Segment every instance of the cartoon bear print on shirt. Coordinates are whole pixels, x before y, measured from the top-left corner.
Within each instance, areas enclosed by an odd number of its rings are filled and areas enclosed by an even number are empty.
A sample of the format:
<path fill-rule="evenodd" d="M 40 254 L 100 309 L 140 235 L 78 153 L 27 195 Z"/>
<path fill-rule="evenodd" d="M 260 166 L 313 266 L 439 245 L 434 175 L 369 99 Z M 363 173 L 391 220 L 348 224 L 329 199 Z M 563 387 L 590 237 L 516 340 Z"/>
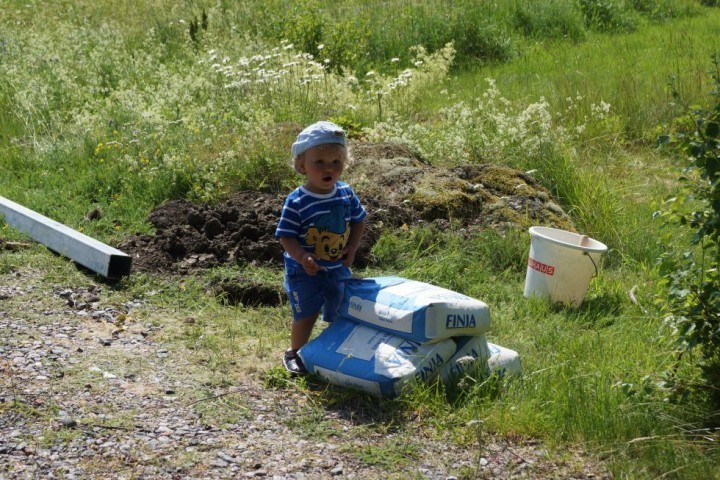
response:
<path fill-rule="evenodd" d="M 319 216 L 312 227 L 308 228 L 306 239 L 307 244 L 314 247 L 314 253 L 319 259 L 332 262 L 341 260 L 344 248 L 347 242 L 349 235 L 349 225 L 345 220 L 345 214 L 346 210 L 344 206 L 337 206 L 328 212 Z"/>

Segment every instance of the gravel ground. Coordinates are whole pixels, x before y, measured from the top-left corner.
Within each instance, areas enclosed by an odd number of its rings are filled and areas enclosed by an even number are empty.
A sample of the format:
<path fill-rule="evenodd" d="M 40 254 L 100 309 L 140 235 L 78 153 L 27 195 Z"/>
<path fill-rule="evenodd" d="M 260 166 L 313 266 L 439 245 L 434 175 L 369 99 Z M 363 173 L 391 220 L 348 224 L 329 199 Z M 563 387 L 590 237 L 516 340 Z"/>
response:
<path fill-rule="evenodd" d="M 475 443 L 461 446 L 448 438 L 428 437 L 421 428 L 411 435 L 413 420 L 399 429 L 375 407 L 364 412 L 346 405 L 316 405 L 306 391 L 291 382 L 283 387 L 267 388 L 261 379 L 250 379 L 230 385 L 208 385 L 187 373 L 195 367 L 177 346 L 158 342 L 164 325 L 129 321 L 132 310 L 143 307 L 141 300 L 108 305 L 110 287 L 100 284 L 81 288 L 49 287 L 40 272 L 22 268 L 13 273 L 0 275 L 0 479 L 41 478 L 150 478 L 154 479 L 225 478 L 321 479 L 328 478 L 410 478 L 433 479 L 473 478 L 610 478 L 601 466 L 578 451 L 551 455 L 541 444 L 526 439 L 513 441 L 480 435 Z M 223 422 L 217 422 L 216 410 L 223 409 Z M 313 428 L 322 428 L 325 434 L 313 435 Z"/>

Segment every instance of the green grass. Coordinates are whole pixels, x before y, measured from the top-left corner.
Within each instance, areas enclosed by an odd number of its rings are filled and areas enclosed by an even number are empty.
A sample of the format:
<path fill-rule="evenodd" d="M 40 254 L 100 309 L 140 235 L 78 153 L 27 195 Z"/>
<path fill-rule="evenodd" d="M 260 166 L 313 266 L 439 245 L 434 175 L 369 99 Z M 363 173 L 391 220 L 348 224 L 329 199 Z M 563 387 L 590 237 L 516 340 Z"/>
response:
<path fill-rule="evenodd" d="M 476 78 L 493 77 L 507 97 L 534 100 L 542 96 L 546 98 L 555 109 L 561 111 L 567 107 L 567 99 L 581 98 L 573 112 L 578 119 L 590 114 L 592 104 L 604 101 L 610 104 L 612 114 L 619 116 L 619 132 L 628 140 L 656 141 L 656 126 L 667 122 L 681 112 L 671 99 L 668 82 L 676 77 L 684 98 L 691 103 L 706 99 L 711 83 L 706 73 L 710 68 L 710 55 L 718 52 L 718 44 L 712 40 L 719 34 L 720 9 L 705 9 L 701 15 L 674 20 L 671 28 L 664 24 L 646 26 L 635 32 L 624 35 L 589 34 L 586 41 L 566 49 L 567 42 L 548 42 L 529 44 L 522 56 L 502 65 L 496 65 L 460 75 L 457 88 L 461 95 L 470 97 L 483 94 Z M 613 145 L 614 138 L 599 138 L 597 144 Z"/>
<path fill-rule="evenodd" d="M 544 300 L 522 298 L 522 273 L 507 269 L 499 276 L 488 257 L 464 255 L 479 272 L 500 277 L 489 279 L 483 275 L 467 278 L 466 270 L 458 274 L 452 249 L 450 253 L 430 255 L 429 263 L 439 267 L 428 271 L 411 263 L 411 271 L 401 270 L 399 274 L 426 272 L 435 283 L 485 299 L 492 307 L 491 341 L 521 352 L 524 371 L 522 378 L 507 381 L 499 395 L 485 384 L 478 385 L 453 403 L 442 402 L 443 395 L 433 391 L 420 402 L 433 412 L 429 417 L 451 430 L 479 418 L 486 429 L 517 435 L 540 436 L 561 444 L 578 442 L 608 454 L 612 470 L 617 474 L 633 478 L 660 475 L 678 468 L 684 471 L 682 478 L 716 478 L 717 449 L 700 435 L 689 433 L 684 443 L 680 433 L 699 420 L 693 406 L 673 406 L 650 394 L 659 372 L 671 368 L 672 356 L 669 347 L 658 338 L 662 322 L 654 315 L 643 315 L 641 308 L 652 308 L 653 287 L 647 284 L 647 272 L 637 272 L 625 267 L 601 271 L 600 277 L 594 280 L 583 305 L 578 309 L 555 308 Z M 631 302 L 627 292 L 635 285 L 641 286 L 637 291 L 640 306 Z"/>
<path fill-rule="evenodd" d="M 611 33 L 587 20 L 569 1 L 543 1 L 537 15 L 528 15 L 530 2 L 511 2 L 488 2 L 487 16 L 448 14 L 435 2 L 393 2 L 390 22 L 376 22 L 374 4 L 309 2 L 265 19 L 260 32 L 241 22 L 261 3 L 199 2 L 58 2 L 46 5 L 10 1 L 0 25 L 0 139 L 0 194 L 111 244 L 132 233 L 152 231 L 144 219 L 154 206 L 171 197 L 215 202 L 235 190 L 255 188 L 284 192 L 295 180 L 285 158 L 293 138 L 273 128 L 282 121 L 305 123 L 317 117 L 342 118 L 364 137 L 378 141 L 402 141 L 417 148 L 436 166 L 491 162 L 530 171 L 553 192 L 581 231 L 611 246 L 581 308 L 561 308 L 522 295 L 529 236 L 523 231 L 465 233 L 418 228 L 385 234 L 375 248 L 377 263 L 360 275 L 400 275 L 453 289 L 488 302 L 492 313 L 491 341 L 520 352 L 524 370 L 522 378 L 482 381 L 453 390 L 434 385 L 380 405 L 392 414 L 373 428 L 405 428 L 405 411 L 421 412 L 425 426 L 466 441 L 491 434 L 540 438 L 558 447 L 577 444 L 602 455 L 615 476 L 629 478 L 718 478 L 717 435 L 697 431 L 711 414 L 700 401 L 677 405 L 664 400 L 656 385 L 672 364 L 671 346 L 665 341 L 655 259 L 663 252 L 686 244 L 684 233 L 669 231 L 673 243 L 666 243 L 652 214 L 675 188 L 679 159 L 655 149 L 654 141 L 683 110 L 669 96 L 668 80 L 675 77 L 684 102 L 702 104 L 708 101 L 710 54 L 717 52 L 720 9 L 700 7 L 697 2 L 626 1 L 622 16 L 633 21 Z M 314 439 L 332 434 L 335 427 L 322 416 L 325 409 L 344 401 L 373 404 L 359 409 L 380 415 L 378 403 L 334 387 L 317 389 L 278 370 L 276 357 L 288 342 L 289 307 L 255 309 L 224 303 L 207 292 L 212 279 L 237 275 L 280 283 L 279 270 L 236 267 L 196 277 L 159 277 L 136 274 L 117 285 L 118 295 L 150 295 L 148 310 L 138 310 L 138 321 L 167 323 L 159 338 L 183 352 L 213 387 L 231 385 L 241 373 L 263 377 L 268 388 L 303 388 L 315 403 L 308 415 L 289 420 L 291 427 Z M 297 83 L 309 63 L 274 83 L 224 88 L 247 72 L 237 67 L 240 58 L 286 50 L 280 40 L 289 33 L 308 41 L 309 30 L 284 31 L 283 15 L 294 15 L 322 30 L 322 23 L 301 6 L 313 3 L 335 13 L 358 7 L 362 14 L 336 23 L 354 34 L 365 24 L 373 28 L 355 42 L 329 28 L 321 31 L 334 67 L 356 61 L 358 81 L 336 68 L 303 85 Z M 0 252 L 0 274 L 8 275 L 25 267 L 44 271 L 44 283 L 81 285 L 87 279 L 38 246 L 19 253 Z M 436 49 L 461 31 L 473 33 L 476 44 L 456 45 L 455 68 L 429 51 L 422 67 L 412 65 L 409 47 L 420 42 Z M 244 412 L 242 402 L 232 395 L 198 403 L 194 409 L 218 423 L 231 422 Z M 383 468 L 395 458 L 415 458 L 400 439 L 356 451 L 360 460 Z M 473 48 L 493 47 L 480 42 L 488 32 L 500 48 L 492 59 L 473 62 Z M 209 14 L 209 27 L 190 39 L 187 25 L 204 10 Z M 416 82 L 389 89 L 403 68 L 411 68 Z M 1 239 L 18 240 L 25 238 L 0 222 Z M 287 50 L 288 57 L 266 61 L 277 73 L 296 51 Z M 99 222 L 84 221 L 85 214 L 97 206 L 105 212 Z M 487 77 L 494 79 L 498 95 L 489 101 Z M 550 121 L 523 123 L 528 112 Z M 228 61 L 227 77 L 211 65 Z M 498 32 L 481 28 L 493 19 Z M 124 368 L 142 370 L 140 362 Z M 634 289 L 639 306 L 627 293 Z M 376 77 L 362 76 L 374 68 Z"/>

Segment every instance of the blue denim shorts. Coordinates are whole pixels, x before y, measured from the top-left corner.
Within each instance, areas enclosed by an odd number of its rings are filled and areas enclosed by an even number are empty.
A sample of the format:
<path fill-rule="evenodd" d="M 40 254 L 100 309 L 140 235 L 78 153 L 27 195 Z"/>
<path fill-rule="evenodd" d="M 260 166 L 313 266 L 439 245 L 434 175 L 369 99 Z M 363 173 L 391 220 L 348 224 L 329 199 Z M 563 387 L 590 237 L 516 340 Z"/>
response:
<path fill-rule="evenodd" d="M 334 320 L 342 298 L 343 282 L 351 277 L 351 270 L 344 266 L 335 269 L 319 271 L 315 276 L 309 276 L 297 262 L 285 260 L 285 277 L 284 286 L 289 298 L 292 309 L 294 321 L 315 315 L 322 310 L 324 320 L 330 322 Z"/>

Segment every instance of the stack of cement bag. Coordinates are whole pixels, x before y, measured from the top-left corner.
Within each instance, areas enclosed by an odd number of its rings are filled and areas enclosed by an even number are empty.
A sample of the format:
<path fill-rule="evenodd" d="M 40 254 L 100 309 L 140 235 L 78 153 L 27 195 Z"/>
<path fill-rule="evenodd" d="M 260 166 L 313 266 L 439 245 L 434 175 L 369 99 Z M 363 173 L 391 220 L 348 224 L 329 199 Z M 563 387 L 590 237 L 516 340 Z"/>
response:
<path fill-rule="evenodd" d="M 377 396 L 391 397 L 419 382 L 427 382 L 439 376 L 444 381 L 456 380 L 469 371 L 483 368 L 486 375 L 492 372 L 520 374 L 520 360 L 517 352 L 487 342 L 485 336 L 490 324 L 488 307 L 485 303 L 459 293 L 429 284 L 396 277 L 379 277 L 347 280 L 338 318 L 298 352 L 308 370 L 333 384 L 358 389 Z"/>

